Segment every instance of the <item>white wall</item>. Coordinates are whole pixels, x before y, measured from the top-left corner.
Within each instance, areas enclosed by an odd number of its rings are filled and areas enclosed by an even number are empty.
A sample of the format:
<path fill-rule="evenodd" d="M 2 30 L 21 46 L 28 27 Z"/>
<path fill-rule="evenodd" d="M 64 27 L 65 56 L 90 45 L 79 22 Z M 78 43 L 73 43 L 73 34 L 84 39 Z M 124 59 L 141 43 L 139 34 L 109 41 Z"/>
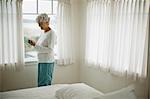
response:
<path fill-rule="evenodd" d="M 37 66 L 36 64 L 34 65 L 27 65 L 24 69 L 24 70 L 19 72 L 7 71 L 3 72 L 3 76 L 2 80 L 3 82 L 3 86 L 2 84 L 3 91 L 10 90 L 18 89 L 23 88 L 36 87 L 37 85 Z M 75 63 L 74 65 L 69 65 L 64 67 L 62 66 L 63 67 L 57 66 L 55 66 L 54 70 L 54 74 L 52 75 L 54 75 L 52 83 L 54 84 L 57 83 L 74 83 L 79 81 L 78 72 L 78 65 L 77 67 Z"/>
<path fill-rule="evenodd" d="M 105 93 L 115 90 L 120 89 L 127 86 L 127 85 L 134 84 L 136 89 L 136 95 L 141 98 L 138 99 L 147 99 L 146 96 L 147 98 L 148 90 L 148 83 L 147 81 L 135 82 L 131 80 L 127 79 L 123 77 L 117 77 L 105 72 L 103 72 L 98 69 L 93 68 L 85 66 L 81 66 L 81 71 L 80 69 L 81 73 L 80 77 L 81 82 L 84 82 Z"/>
<path fill-rule="evenodd" d="M 80 23 L 81 21 L 80 26 L 80 30 L 81 32 L 80 37 L 81 41 L 80 48 L 81 48 L 80 51 L 80 55 L 83 55 L 80 58 L 80 81 L 83 82 L 84 82 L 103 92 L 108 92 L 122 88 L 128 85 L 133 84 L 135 85 L 136 93 L 137 96 L 139 96 L 139 99 L 147 99 L 146 96 L 147 98 L 148 90 L 148 82 L 147 80 L 138 82 L 133 81 L 129 79 L 127 79 L 123 77 L 117 77 L 105 72 L 103 72 L 98 69 L 89 67 L 82 65 L 83 58 L 84 54 L 84 50 L 83 50 L 85 46 L 84 47 L 85 43 L 86 42 L 83 42 L 85 38 L 85 29 L 86 31 L 85 27 L 86 21 L 85 22 L 86 16 L 86 0 L 81 0 L 82 2 L 80 4 L 81 9 L 80 12 L 80 18 L 81 16 Z"/>
<path fill-rule="evenodd" d="M 2 81 L 2 87 L 3 91 L 6 90 L 16 89 L 20 88 L 33 87 L 37 85 L 36 83 L 37 79 L 36 81 L 37 77 L 36 78 L 37 73 L 37 66 L 33 65 L 31 66 L 26 66 L 23 71 L 16 71 L 18 72 L 12 71 L 3 71 L 2 74 L 3 74 Z"/>
<path fill-rule="evenodd" d="M 0 99 L 2 98 L 1 92 L 2 90 L 2 84 L 1 86 L 2 82 L 2 75 L 0 71 Z"/>
<path fill-rule="evenodd" d="M 0 93 L 2 90 L 2 73 L 0 71 Z"/>
<path fill-rule="evenodd" d="M 79 26 L 79 9 L 78 0 L 71 0 L 72 10 L 72 26 L 72 30 L 74 34 L 73 36 L 75 41 L 74 47 L 75 51 L 75 64 L 70 65 L 66 66 L 55 66 L 54 73 L 53 81 L 52 82 L 53 84 L 60 83 L 72 83 L 79 82 L 79 57 L 79 50 L 80 52 L 79 43 L 79 39 L 80 41 L 79 34 L 80 33 Z M 37 65 L 33 64 L 35 65 L 31 65 L 25 66 L 24 70 L 19 72 L 14 72 L 6 71 L 2 73 L 3 75 L 2 79 L 3 83 L 2 85 L 3 91 L 11 90 L 16 89 L 24 88 L 33 87 L 37 86 Z"/>

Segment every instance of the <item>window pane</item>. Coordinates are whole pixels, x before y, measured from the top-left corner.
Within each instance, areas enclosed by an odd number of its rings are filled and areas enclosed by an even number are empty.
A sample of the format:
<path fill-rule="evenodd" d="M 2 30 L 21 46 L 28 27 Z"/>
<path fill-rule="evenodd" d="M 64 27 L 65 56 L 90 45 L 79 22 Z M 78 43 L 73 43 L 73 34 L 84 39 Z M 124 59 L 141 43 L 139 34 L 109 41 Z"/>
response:
<path fill-rule="evenodd" d="M 39 26 L 38 25 L 35 20 L 37 16 L 38 15 L 23 15 L 23 21 L 24 21 L 23 25 L 25 36 L 32 37 L 34 36 L 35 37 L 39 36 L 41 32 L 41 30 Z"/>
<path fill-rule="evenodd" d="M 53 1 L 53 14 L 57 14 L 57 11 L 58 1 Z"/>
<path fill-rule="evenodd" d="M 37 13 L 37 0 L 23 0 L 23 13 Z"/>
<path fill-rule="evenodd" d="M 23 27 L 24 37 L 25 51 L 29 51 L 33 50 L 33 47 L 28 43 L 28 39 L 31 39 L 35 41 L 37 40 L 41 33 L 42 32 L 35 20 L 37 16 L 38 15 L 23 15 Z"/>
<path fill-rule="evenodd" d="M 38 3 L 38 12 L 40 13 L 44 13 L 51 14 L 52 12 L 52 1 L 50 0 L 39 0 Z"/>
<path fill-rule="evenodd" d="M 49 15 L 50 19 L 50 26 L 55 32 L 56 30 L 56 15 Z"/>

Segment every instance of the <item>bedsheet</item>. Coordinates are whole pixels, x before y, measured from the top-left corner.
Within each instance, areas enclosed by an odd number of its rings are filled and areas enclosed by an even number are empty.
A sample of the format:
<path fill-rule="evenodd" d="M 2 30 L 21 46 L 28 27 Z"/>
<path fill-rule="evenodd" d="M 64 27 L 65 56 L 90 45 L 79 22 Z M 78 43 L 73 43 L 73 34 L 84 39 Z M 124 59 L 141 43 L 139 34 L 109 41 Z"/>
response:
<path fill-rule="evenodd" d="M 55 96 L 55 94 L 56 90 L 57 90 L 66 86 L 68 86 L 68 84 L 55 84 L 55 85 L 40 87 L 33 88 L 23 89 L 13 91 L 3 92 L 1 95 L 2 99 L 57 99 Z"/>

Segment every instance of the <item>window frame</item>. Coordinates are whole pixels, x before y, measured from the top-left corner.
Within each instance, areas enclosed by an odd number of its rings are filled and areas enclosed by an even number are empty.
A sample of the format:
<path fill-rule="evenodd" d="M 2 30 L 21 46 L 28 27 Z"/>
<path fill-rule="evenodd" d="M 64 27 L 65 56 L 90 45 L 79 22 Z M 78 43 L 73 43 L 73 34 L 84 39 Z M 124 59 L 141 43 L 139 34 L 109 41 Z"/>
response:
<path fill-rule="evenodd" d="M 36 2 L 36 13 L 21 13 L 24 15 L 36 15 L 40 14 L 39 11 L 39 0 L 35 0 Z M 49 15 L 55 15 L 53 9 L 54 11 L 54 5 L 53 4 L 54 2 L 52 1 L 59 1 L 57 0 L 48 0 L 51 1 L 51 13 L 46 13 Z M 46 0 L 42 0 L 44 1 Z"/>

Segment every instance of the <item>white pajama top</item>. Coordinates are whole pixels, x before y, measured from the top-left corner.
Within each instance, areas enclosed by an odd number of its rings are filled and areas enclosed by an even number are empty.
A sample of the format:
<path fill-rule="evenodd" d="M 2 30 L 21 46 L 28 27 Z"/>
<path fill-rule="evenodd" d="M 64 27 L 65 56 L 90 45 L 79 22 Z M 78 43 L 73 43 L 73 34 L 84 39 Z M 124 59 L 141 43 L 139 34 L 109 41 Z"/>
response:
<path fill-rule="evenodd" d="M 54 47 L 57 42 L 57 38 L 55 32 L 52 30 L 47 31 L 49 32 L 42 33 L 37 42 L 35 46 L 35 49 L 38 53 L 38 59 L 39 63 L 50 63 L 54 62 Z"/>

